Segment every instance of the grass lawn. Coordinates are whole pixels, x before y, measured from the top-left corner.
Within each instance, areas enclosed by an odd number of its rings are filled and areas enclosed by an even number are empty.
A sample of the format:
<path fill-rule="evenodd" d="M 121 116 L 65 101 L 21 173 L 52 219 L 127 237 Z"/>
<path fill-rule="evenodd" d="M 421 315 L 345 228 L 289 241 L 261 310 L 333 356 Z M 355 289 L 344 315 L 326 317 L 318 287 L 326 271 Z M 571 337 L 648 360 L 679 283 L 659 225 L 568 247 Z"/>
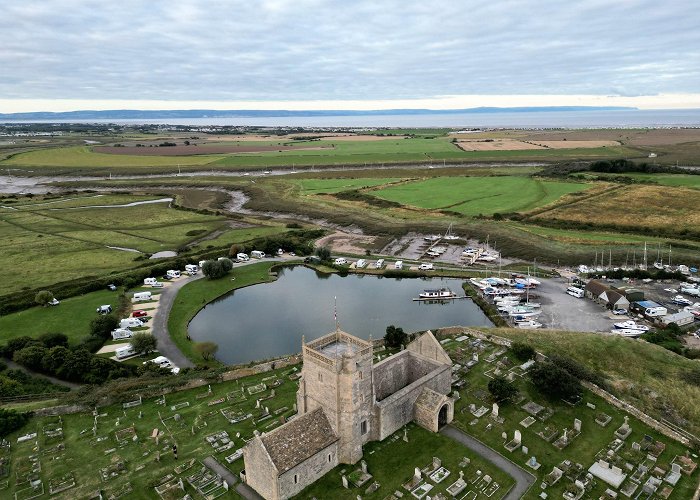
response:
<path fill-rule="evenodd" d="M 294 181 L 301 189 L 301 195 L 328 193 L 335 193 L 352 189 L 382 185 L 400 180 L 399 178 L 339 178 L 335 179 L 302 179 Z"/>
<path fill-rule="evenodd" d="M 695 188 L 700 188 L 700 175 L 678 174 L 652 173 L 635 172 L 616 174 L 610 174 L 594 172 L 586 172 L 575 175 L 578 177 L 586 178 L 587 176 L 602 177 L 618 177 L 622 176 L 641 181 L 648 181 L 667 186 Z"/>
<path fill-rule="evenodd" d="M 96 308 L 104 304 L 111 304 L 114 309 L 118 306 L 118 291 L 101 290 L 78 296 L 65 299 L 58 298 L 61 303 L 57 306 L 42 307 L 38 306 L 0 317 L 0 343 L 4 343 L 10 339 L 22 336 L 36 337 L 42 334 L 52 332 L 63 333 L 68 336 L 70 344 L 75 345 L 90 334 L 90 321 L 97 316 Z"/>
<path fill-rule="evenodd" d="M 273 236 L 290 231 L 281 224 L 279 225 L 271 225 L 229 229 L 225 230 L 217 236 L 211 239 L 204 240 L 198 244 L 199 247 L 231 245 L 235 243 L 241 243 L 262 237 Z"/>
<path fill-rule="evenodd" d="M 230 291 L 254 284 L 273 281 L 274 277 L 270 276 L 269 270 L 276 263 L 270 262 L 262 262 L 240 267 L 235 269 L 223 278 L 216 280 L 200 279 L 187 284 L 179 291 L 174 301 L 168 321 L 168 330 L 175 343 L 187 358 L 198 364 L 205 363 L 199 355 L 194 352 L 192 342 L 186 339 L 188 324 L 201 308 L 213 300 Z"/>
<path fill-rule="evenodd" d="M 584 190 L 589 186 L 584 183 L 552 182 L 518 176 L 504 176 L 502 177 L 441 177 L 386 187 L 371 191 L 374 196 L 406 205 L 429 209 L 446 209 L 466 215 L 491 214 L 498 212 L 503 213 L 529 210 L 536 207 L 548 204 L 567 194 Z"/>
<path fill-rule="evenodd" d="M 82 277 L 101 275 L 131 267 L 139 253 L 110 247 L 128 248 L 147 253 L 176 249 L 180 246 L 225 226 L 225 217 L 206 215 L 170 208 L 166 202 L 127 207 L 112 206 L 107 208 L 78 208 L 93 205 L 119 205 L 136 201 L 153 200 L 154 196 L 108 195 L 103 197 L 72 196 L 56 199 L 21 199 L 21 203 L 9 204 L 5 197 L 0 204 L 10 208 L 0 208 L 0 252 L 3 256 L 3 264 L 10 269 L 22 268 L 23 272 L 8 273 L 0 283 L 0 295 L 26 287 L 35 288 Z M 28 266 L 25 262 L 41 262 L 36 266 Z"/>
<path fill-rule="evenodd" d="M 375 477 L 360 488 L 351 485 L 348 490 L 342 487 L 342 475 L 350 476 L 360 465 L 340 465 L 300 493 L 296 498 L 306 499 L 319 498 L 327 498 L 355 500 L 359 494 L 363 498 L 379 499 L 384 498 L 397 490 L 403 492 L 405 496 L 412 498 L 402 485 L 410 481 L 413 476 L 415 467 L 422 469 L 430 465 L 433 457 L 439 457 L 443 465 L 451 474 L 439 483 L 428 481 L 433 487 L 429 494 L 432 497 L 441 492 L 450 498 L 445 489 L 459 478 L 459 472 L 463 470 L 466 481 L 476 476 L 477 469 L 492 477 L 500 486 L 490 498 L 496 500 L 504 497 L 507 492 L 515 483 L 512 478 L 471 451 L 447 437 L 432 433 L 414 424 L 408 424 L 408 442 L 403 441 L 403 429 L 381 442 L 372 442 L 364 447 L 363 452 L 368 472 Z M 382 487 L 376 492 L 367 496 L 364 491 L 373 481 L 378 481 Z M 465 456 L 470 459 L 469 465 L 462 467 L 458 466 Z M 467 494 L 469 488 L 461 494 Z"/>

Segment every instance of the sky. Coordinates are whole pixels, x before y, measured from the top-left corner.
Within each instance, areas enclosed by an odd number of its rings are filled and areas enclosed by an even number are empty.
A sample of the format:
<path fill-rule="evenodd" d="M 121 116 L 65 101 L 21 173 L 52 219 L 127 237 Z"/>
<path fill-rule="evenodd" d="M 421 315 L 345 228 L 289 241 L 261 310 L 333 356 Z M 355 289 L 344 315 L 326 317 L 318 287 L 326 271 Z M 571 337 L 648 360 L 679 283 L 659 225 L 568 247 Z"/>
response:
<path fill-rule="evenodd" d="M 627 105 L 643 108 L 700 108 L 700 3 L 696 0 L 576 0 L 421 1 L 401 0 L 302 0 L 158 1 L 0 0 L 0 112 L 57 111 L 88 109 L 330 109 L 457 108 L 482 106 Z"/>

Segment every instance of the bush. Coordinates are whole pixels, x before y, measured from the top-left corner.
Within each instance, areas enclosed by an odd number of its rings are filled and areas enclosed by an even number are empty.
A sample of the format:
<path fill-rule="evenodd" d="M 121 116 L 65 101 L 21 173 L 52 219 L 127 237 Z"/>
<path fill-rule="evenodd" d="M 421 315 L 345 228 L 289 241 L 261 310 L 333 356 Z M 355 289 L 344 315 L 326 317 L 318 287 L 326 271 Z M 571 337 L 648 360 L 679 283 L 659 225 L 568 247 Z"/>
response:
<path fill-rule="evenodd" d="M 38 344 L 38 341 L 28 336 L 22 336 L 9 340 L 4 346 L 0 347 L 0 355 L 7 358 L 12 358 L 15 352 L 22 349 L 27 346 L 31 344 Z"/>
<path fill-rule="evenodd" d="M 35 302 L 40 305 L 45 307 L 55 298 L 52 292 L 45 290 L 40 290 L 35 296 Z"/>
<path fill-rule="evenodd" d="M 199 342 L 194 344 L 193 348 L 197 353 L 201 355 L 204 360 L 208 360 L 212 359 L 218 350 L 218 345 L 213 342 Z"/>
<path fill-rule="evenodd" d="M 544 363 L 537 363 L 535 367 L 529 371 L 529 376 L 531 381 L 541 394 L 552 399 L 564 399 L 571 400 L 581 395 L 583 389 L 578 379 L 572 376 L 569 372 L 558 366 L 549 362 Z"/>
<path fill-rule="evenodd" d="M 488 382 L 488 389 L 496 402 L 501 403 L 507 402 L 513 399 L 518 393 L 517 388 L 503 377 L 496 377 Z"/>
<path fill-rule="evenodd" d="M 12 359 L 17 363 L 22 365 L 32 370 L 38 371 L 42 370 L 42 361 L 48 352 L 45 346 L 38 345 L 31 345 L 15 352 Z"/>
<path fill-rule="evenodd" d="M 527 361 L 535 358 L 536 354 L 535 349 L 531 345 L 523 343 L 518 342 L 514 342 L 511 346 L 511 351 L 516 358 L 521 361 Z"/>
<path fill-rule="evenodd" d="M 226 275 L 228 271 L 226 271 L 222 262 L 224 261 L 212 260 L 207 260 L 202 267 L 202 271 L 204 275 L 209 279 L 218 279 Z M 231 263 L 230 259 L 228 262 Z"/>
<path fill-rule="evenodd" d="M 96 316 L 90 323 L 90 332 L 92 336 L 102 339 L 108 339 L 110 336 L 112 331 L 119 326 L 119 320 L 112 314 Z"/>
<path fill-rule="evenodd" d="M 147 333 L 140 332 L 134 334 L 130 340 L 130 343 L 133 347 L 135 351 L 139 353 L 143 353 L 147 354 L 155 350 L 156 350 L 157 342 L 156 338 L 152 335 Z"/>
<path fill-rule="evenodd" d="M 32 414 L 29 412 L 20 412 L 13 410 L 0 408 L 0 437 L 5 437 L 11 433 L 22 428 L 29 420 Z"/>
<path fill-rule="evenodd" d="M 329 247 L 327 246 L 320 246 L 322 247 L 317 247 L 315 250 L 315 255 L 321 259 L 321 261 L 329 261 L 331 258 L 331 251 Z"/>
<path fill-rule="evenodd" d="M 553 355 L 549 357 L 549 361 L 567 372 L 572 376 L 579 380 L 584 380 L 595 384 L 599 386 L 603 387 L 605 382 L 601 376 L 587 368 L 570 357 L 559 355 Z"/>
<path fill-rule="evenodd" d="M 39 336 L 38 339 L 45 347 L 50 348 L 57 346 L 61 346 L 68 347 L 68 338 L 65 334 L 61 333 L 46 333 Z"/>

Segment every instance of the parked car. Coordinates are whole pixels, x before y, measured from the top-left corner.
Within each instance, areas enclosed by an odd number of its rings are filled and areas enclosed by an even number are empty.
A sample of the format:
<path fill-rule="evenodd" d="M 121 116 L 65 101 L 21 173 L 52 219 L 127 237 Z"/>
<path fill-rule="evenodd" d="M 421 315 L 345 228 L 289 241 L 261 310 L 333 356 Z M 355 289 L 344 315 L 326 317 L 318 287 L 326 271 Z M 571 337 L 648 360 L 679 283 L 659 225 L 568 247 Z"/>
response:
<path fill-rule="evenodd" d="M 134 310 L 132 313 L 132 317 L 136 318 L 149 316 L 148 315 L 147 311 L 143 310 Z"/>
<path fill-rule="evenodd" d="M 54 298 L 49 302 L 48 301 L 48 305 L 55 306 L 60 304 L 60 301 L 58 299 Z"/>
<path fill-rule="evenodd" d="M 628 314 L 628 311 L 624 309 L 615 309 L 612 311 L 614 315 L 624 315 Z"/>
<path fill-rule="evenodd" d="M 434 270 L 434 265 L 431 263 L 421 263 L 418 269 L 421 270 Z"/>

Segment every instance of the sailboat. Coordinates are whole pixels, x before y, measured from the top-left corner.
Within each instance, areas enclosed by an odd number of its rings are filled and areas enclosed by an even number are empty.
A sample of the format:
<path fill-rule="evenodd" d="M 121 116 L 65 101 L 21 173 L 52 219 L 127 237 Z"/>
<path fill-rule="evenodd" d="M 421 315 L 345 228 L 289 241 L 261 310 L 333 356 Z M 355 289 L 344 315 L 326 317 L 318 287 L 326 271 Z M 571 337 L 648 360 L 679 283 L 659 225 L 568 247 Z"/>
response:
<path fill-rule="evenodd" d="M 455 240 L 459 239 L 459 236 L 457 236 L 452 233 L 452 229 L 453 225 L 451 222 L 444 237 L 445 240 Z"/>
<path fill-rule="evenodd" d="M 659 270 L 662 270 L 664 266 L 660 255 L 660 243 L 657 248 L 657 258 L 655 262 L 653 263 L 653 267 Z"/>

